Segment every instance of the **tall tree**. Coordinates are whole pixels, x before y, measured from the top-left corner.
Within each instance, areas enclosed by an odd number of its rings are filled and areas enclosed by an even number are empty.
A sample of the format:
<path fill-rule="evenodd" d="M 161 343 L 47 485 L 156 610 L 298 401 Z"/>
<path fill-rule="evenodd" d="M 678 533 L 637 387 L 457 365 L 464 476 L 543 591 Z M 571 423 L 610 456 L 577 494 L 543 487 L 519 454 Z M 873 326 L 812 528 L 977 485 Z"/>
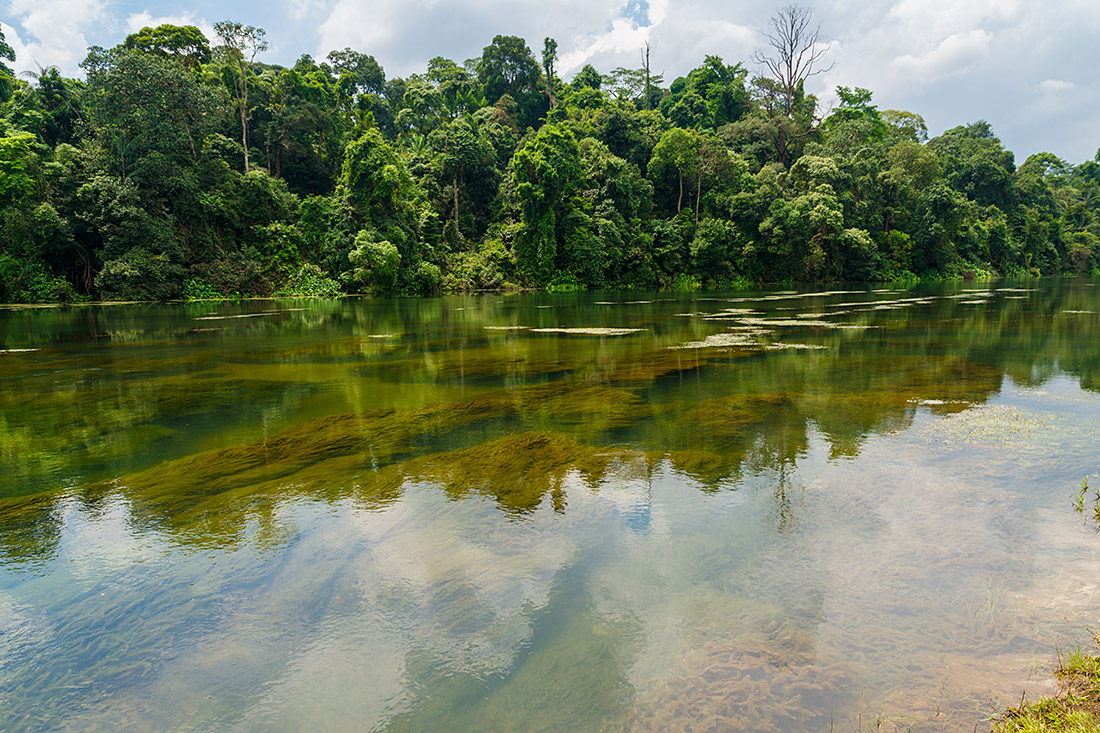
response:
<path fill-rule="evenodd" d="M 128 35 L 124 43 L 125 49 L 135 49 L 162 56 L 170 56 L 178 58 L 185 66 L 194 70 L 200 69 L 200 64 L 210 62 L 211 53 L 208 41 L 204 34 L 196 26 L 179 26 L 163 24 L 155 28 L 145 27 L 136 33 Z"/>
<path fill-rule="evenodd" d="M 381 94 L 384 89 L 386 78 L 382 68 L 373 57 L 348 48 L 330 51 L 327 56 L 327 61 L 337 77 L 346 74 L 350 75 L 357 90 L 361 92 L 365 91 L 375 94 Z"/>
<path fill-rule="evenodd" d="M 267 49 L 266 33 L 265 29 L 230 21 L 222 21 L 215 24 L 215 30 L 225 49 L 230 68 L 237 67 L 232 73 L 233 83 L 241 123 L 244 164 L 244 171 L 248 172 L 249 166 L 248 131 L 247 119 L 248 111 L 248 70 L 257 54 Z"/>
<path fill-rule="evenodd" d="M 15 61 L 15 54 L 12 48 L 6 41 L 2 28 L 0 28 L 0 101 L 6 101 L 10 98 L 14 80 L 14 71 L 6 65 L 2 60 Z"/>
<path fill-rule="evenodd" d="M 753 60 L 765 68 L 772 78 L 780 84 L 785 96 L 785 115 L 791 117 L 796 91 L 807 78 L 829 71 L 833 66 L 818 67 L 828 49 L 819 44 L 820 26 L 812 26 L 813 9 L 792 4 L 781 8 L 770 20 L 771 30 L 764 33 L 769 48 L 755 50 Z"/>
<path fill-rule="evenodd" d="M 545 78 L 546 88 L 545 93 L 549 99 L 551 110 L 557 106 L 557 99 L 555 89 L 555 71 L 554 66 L 557 59 L 557 49 L 558 45 L 555 39 L 548 37 L 544 39 L 544 46 L 542 54 L 542 62 Z"/>
<path fill-rule="evenodd" d="M 521 37 L 497 35 L 489 46 L 485 47 L 477 66 L 478 76 L 484 90 L 485 103 L 494 104 L 507 94 L 518 106 L 520 127 L 535 126 L 548 107 L 538 89 L 542 69 Z"/>
<path fill-rule="evenodd" d="M 642 69 L 644 73 L 644 90 L 643 109 L 647 110 L 651 109 L 652 102 L 651 97 L 653 79 L 651 74 L 650 55 L 650 44 L 647 39 L 642 56 Z"/>

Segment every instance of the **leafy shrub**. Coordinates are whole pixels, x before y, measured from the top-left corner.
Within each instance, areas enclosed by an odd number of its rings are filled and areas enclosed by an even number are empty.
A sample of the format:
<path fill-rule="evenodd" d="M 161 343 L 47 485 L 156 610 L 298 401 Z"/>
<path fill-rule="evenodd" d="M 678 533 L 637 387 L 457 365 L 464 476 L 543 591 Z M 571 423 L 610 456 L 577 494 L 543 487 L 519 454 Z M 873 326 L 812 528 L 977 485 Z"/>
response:
<path fill-rule="evenodd" d="M 284 286 L 275 292 L 276 297 L 308 297 L 331 298 L 341 296 L 341 289 L 339 283 L 326 275 L 317 265 L 307 263 L 302 265 Z"/>
<path fill-rule="evenodd" d="M 107 262 L 95 279 L 95 285 L 106 300 L 168 300 L 179 296 L 184 275 L 184 269 L 163 254 L 152 255 L 142 247 L 134 247 L 121 257 Z"/>
<path fill-rule="evenodd" d="M 448 271 L 441 279 L 442 290 L 449 292 L 466 292 L 480 290 L 501 290 L 515 287 L 516 258 L 500 239 L 490 239 L 480 244 L 474 249 L 458 253 L 451 258 Z"/>

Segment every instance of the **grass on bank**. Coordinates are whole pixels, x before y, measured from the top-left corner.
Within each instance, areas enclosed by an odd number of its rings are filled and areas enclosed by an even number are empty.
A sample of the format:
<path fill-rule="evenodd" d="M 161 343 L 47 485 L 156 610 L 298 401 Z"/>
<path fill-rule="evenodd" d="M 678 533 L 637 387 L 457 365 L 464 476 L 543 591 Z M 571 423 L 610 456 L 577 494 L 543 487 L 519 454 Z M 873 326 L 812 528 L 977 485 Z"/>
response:
<path fill-rule="evenodd" d="M 1038 733 L 1043 732 L 1100 733 L 1100 656 L 1078 649 L 1064 656 L 1059 653 L 1059 663 L 1054 673 L 1058 680 L 1058 693 L 1052 697 L 1045 697 L 1030 703 L 1022 701 L 1018 707 L 1007 710 L 994 724 L 994 730 L 998 733 Z M 1100 634 L 1095 639 L 1100 645 Z"/>
<path fill-rule="evenodd" d="M 1077 649 L 1065 656 L 1059 653 L 1058 665 L 1054 671 L 1058 681 L 1057 695 L 1029 703 L 1022 700 L 1018 707 L 1009 709 L 995 722 L 994 729 L 997 733 L 1034 733 L 1058 731 L 1076 733 L 1100 733 L 1100 656 Z M 1100 531 L 1100 488 L 1091 488 L 1087 475 L 1081 482 L 1079 492 L 1074 498 L 1073 507 L 1077 513 L 1092 517 Z M 1100 646 L 1100 633 L 1094 639 Z"/>

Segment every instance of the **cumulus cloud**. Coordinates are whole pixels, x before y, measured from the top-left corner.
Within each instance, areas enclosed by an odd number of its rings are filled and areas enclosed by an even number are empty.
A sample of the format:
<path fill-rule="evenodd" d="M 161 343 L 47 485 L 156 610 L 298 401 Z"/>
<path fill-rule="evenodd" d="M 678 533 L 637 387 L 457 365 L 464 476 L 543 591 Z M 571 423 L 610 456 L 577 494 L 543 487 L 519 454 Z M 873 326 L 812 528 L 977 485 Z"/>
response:
<path fill-rule="evenodd" d="M 86 35 L 89 29 L 103 19 L 105 5 L 102 0 L 13 0 L 9 12 L 20 28 L 18 47 L 12 44 L 17 54 L 16 70 L 34 70 L 37 65 L 47 66 L 56 65 L 65 73 L 74 73 L 88 46 Z"/>
<path fill-rule="evenodd" d="M 479 54 L 495 35 L 516 35 L 525 38 L 537 56 L 544 36 L 556 37 L 563 56 L 571 50 L 593 42 L 595 36 L 614 31 L 614 24 L 621 16 L 622 3 L 605 0 L 561 0 L 554 4 L 531 5 L 503 0 L 471 0 L 460 5 L 432 0 L 383 0 L 367 6 L 356 0 L 338 0 L 319 29 L 318 55 L 323 56 L 330 50 L 349 46 L 376 56 L 389 72 L 405 74 L 422 70 L 428 59 L 441 54 L 459 61 Z"/>
<path fill-rule="evenodd" d="M 1036 86 L 1037 90 L 1044 93 L 1056 93 L 1071 90 L 1075 88 L 1075 84 L 1068 81 L 1052 79 L 1047 79 Z"/>
<path fill-rule="evenodd" d="M 985 58 L 988 54 L 993 35 L 987 31 L 978 29 L 964 34 L 958 33 L 951 35 L 944 39 L 933 49 L 920 55 L 904 54 L 892 60 L 891 65 L 913 80 L 922 83 L 931 83 L 947 77 L 956 76 L 967 72 L 979 61 Z"/>

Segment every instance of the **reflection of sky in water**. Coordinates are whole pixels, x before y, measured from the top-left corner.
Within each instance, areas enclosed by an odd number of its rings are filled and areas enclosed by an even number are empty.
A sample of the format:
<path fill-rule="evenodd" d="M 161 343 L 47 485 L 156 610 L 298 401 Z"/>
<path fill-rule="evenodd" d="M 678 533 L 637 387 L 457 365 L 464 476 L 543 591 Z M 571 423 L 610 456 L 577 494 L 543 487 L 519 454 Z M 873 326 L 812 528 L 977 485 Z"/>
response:
<path fill-rule="evenodd" d="M 0 385 L 0 448 L 19 465 L 0 485 L 15 498 L 0 505 L 0 689 L 8 690 L 0 724 L 4 729 L 136 727 L 299 730 L 305 727 L 485 730 L 626 728 L 660 730 L 707 718 L 735 728 L 803 730 L 871 715 L 907 715 L 947 730 L 985 718 L 991 700 L 1012 704 L 1056 645 L 1079 643 L 1100 599 L 1094 587 L 1100 544 L 1069 506 L 1069 496 L 1094 457 L 1100 398 L 1079 386 L 1097 386 L 1094 322 L 1056 314 L 1097 309 L 1093 289 L 1048 282 L 1047 303 L 992 294 L 988 310 L 965 305 L 972 293 L 832 291 L 728 299 L 544 296 L 451 300 L 320 303 L 258 319 L 232 305 L 213 313 L 228 330 L 191 332 L 191 319 L 154 308 L 145 332 L 131 310 L 44 314 L 37 332 L 26 314 L 0 314 L 4 344 L 38 351 L 0 354 L 10 368 Z M 755 345 L 681 350 L 753 319 L 772 322 Z M 184 472 L 236 462 L 252 468 L 194 484 Z M 349 425 L 327 417 L 350 410 L 363 414 Z M 768 343 L 826 347 L 767 351 Z M 540 335 L 502 325 L 560 329 Z M 72 486 L 54 497 L 33 487 Z M 105 340 L 80 347 L 89 330 Z M 220 450 L 180 463 L 197 449 Z"/>

